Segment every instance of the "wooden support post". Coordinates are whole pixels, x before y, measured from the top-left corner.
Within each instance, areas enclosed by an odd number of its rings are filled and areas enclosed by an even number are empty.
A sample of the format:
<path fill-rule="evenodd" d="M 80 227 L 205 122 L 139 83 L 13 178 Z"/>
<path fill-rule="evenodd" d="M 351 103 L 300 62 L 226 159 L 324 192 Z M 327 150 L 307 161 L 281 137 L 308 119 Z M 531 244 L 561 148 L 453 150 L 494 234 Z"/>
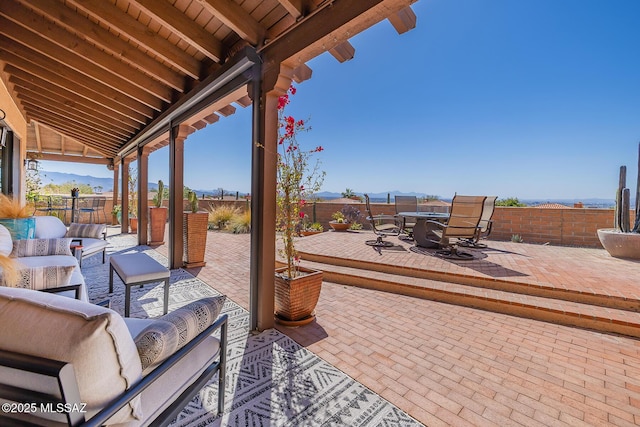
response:
<path fill-rule="evenodd" d="M 260 331 L 274 327 L 275 275 L 275 235 L 277 156 L 278 116 L 277 108 L 279 96 L 284 95 L 291 84 L 294 72 L 290 67 L 277 75 L 261 80 L 257 76 L 252 84 L 253 112 L 253 135 L 251 205 L 252 216 L 250 282 L 250 330 Z"/>
<path fill-rule="evenodd" d="M 184 182 L 184 142 L 189 134 L 196 130 L 189 126 L 183 125 L 171 127 L 169 142 L 170 152 L 169 161 L 170 165 L 169 186 L 169 269 L 181 268 L 183 265 L 183 255 L 184 251 L 183 232 L 184 227 L 183 220 L 184 202 L 183 198 Z"/>
<path fill-rule="evenodd" d="M 113 197 L 112 210 L 118 204 L 119 192 L 119 176 L 120 166 L 114 159 L 113 170 Z M 112 214 L 112 223 L 115 224 L 116 218 L 115 214 Z"/>
<path fill-rule="evenodd" d="M 121 233 L 125 234 L 129 232 L 129 219 L 128 215 L 129 209 L 129 192 L 128 188 L 129 178 L 129 166 L 131 162 L 131 159 L 123 158 L 121 163 L 122 167 L 121 173 L 122 179 L 122 196 L 121 225 Z"/>
<path fill-rule="evenodd" d="M 148 211 L 148 161 L 150 150 L 149 146 L 138 147 L 138 210 L 137 214 L 138 220 L 138 245 L 146 245 L 148 241 Z"/>

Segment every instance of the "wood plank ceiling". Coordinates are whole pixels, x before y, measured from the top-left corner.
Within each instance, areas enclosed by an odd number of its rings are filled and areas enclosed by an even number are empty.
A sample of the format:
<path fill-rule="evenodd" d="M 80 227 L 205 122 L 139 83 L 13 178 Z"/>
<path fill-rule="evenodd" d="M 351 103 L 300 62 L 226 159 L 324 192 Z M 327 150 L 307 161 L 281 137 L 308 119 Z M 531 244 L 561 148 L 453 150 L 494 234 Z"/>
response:
<path fill-rule="evenodd" d="M 272 56 L 295 67 L 297 80 L 308 78 L 312 72 L 303 63 L 327 50 L 339 61 L 351 60 L 356 50 L 347 42 L 350 37 L 387 17 L 400 34 L 414 27 L 416 19 L 409 6 L 413 0 L 59 0 L 1 0 L 0 5 L 0 75 L 29 123 L 28 151 L 47 154 L 57 161 L 65 158 L 60 155 L 102 158 L 99 162 L 112 161 L 123 147 L 150 123 L 204 79 L 219 68 L 236 52 L 248 45 L 269 52 Z M 197 130 L 234 112 L 236 106 L 244 107 L 251 104 L 245 88 L 186 122 Z M 356 18 L 333 17 L 337 23 L 328 35 L 313 17 L 332 8 L 345 16 L 351 12 Z M 286 37 L 294 38 L 304 45 L 292 50 L 292 41 Z"/>

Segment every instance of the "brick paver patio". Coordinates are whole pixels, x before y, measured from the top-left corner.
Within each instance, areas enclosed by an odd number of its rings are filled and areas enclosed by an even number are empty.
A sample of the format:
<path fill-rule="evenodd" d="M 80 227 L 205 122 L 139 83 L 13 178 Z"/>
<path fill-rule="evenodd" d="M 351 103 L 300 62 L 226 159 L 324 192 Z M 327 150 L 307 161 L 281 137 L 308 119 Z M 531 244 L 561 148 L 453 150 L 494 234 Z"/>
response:
<path fill-rule="evenodd" d="M 640 424 L 640 341 L 622 336 L 602 333 L 384 292 L 325 282 L 317 309 L 317 321 L 301 328 L 277 328 L 425 424 L 431 426 L 457 425 L 503 426 L 606 425 L 630 426 Z M 422 257 L 416 262 L 436 262 L 454 274 L 477 274 L 498 277 L 508 273 L 512 279 L 585 289 L 596 288 L 624 295 L 638 294 L 640 263 L 614 259 L 601 250 L 540 246 L 491 241 L 493 253 L 484 259 L 484 265 L 464 265 Z M 249 236 L 210 232 L 208 239 L 207 266 L 191 272 L 245 308 L 249 301 Z M 400 253 L 379 253 L 361 244 L 349 245 L 348 237 L 337 233 L 323 233 L 320 239 L 304 238 L 299 247 L 318 252 L 329 249 L 335 256 L 395 259 Z M 159 247 L 158 251 L 166 253 L 166 247 Z"/>

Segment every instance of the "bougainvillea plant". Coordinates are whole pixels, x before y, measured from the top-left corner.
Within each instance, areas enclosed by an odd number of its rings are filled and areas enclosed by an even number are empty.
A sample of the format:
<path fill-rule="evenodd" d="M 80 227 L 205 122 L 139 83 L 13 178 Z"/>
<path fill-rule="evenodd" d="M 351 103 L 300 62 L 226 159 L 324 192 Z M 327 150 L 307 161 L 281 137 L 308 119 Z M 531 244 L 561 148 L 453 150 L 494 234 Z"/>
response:
<path fill-rule="evenodd" d="M 281 253 L 287 260 L 286 276 L 290 278 L 296 277 L 297 273 L 296 264 L 300 261 L 295 246 L 294 238 L 298 233 L 297 228 L 304 215 L 301 209 L 312 195 L 319 191 L 325 176 L 325 172 L 320 170 L 320 161 L 313 157 L 324 149 L 321 145 L 308 150 L 302 147 L 297 138 L 299 133 L 311 130 L 304 120 L 297 120 L 293 117 L 286 114 L 285 110 L 290 101 L 290 96 L 295 95 L 297 89 L 291 85 L 286 94 L 279 97 L 278 104 L 278 141 L 277 164 L 277 198 L 278 214 L 276 219 L 283 241 L 283 248 Z"/>

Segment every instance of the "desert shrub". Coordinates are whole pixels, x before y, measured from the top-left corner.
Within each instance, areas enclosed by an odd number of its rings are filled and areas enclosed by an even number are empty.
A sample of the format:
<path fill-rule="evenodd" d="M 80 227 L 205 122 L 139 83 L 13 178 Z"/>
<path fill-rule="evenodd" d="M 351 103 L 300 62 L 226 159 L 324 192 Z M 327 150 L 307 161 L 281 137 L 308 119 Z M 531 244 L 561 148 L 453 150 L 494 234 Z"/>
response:
<path fill-rule="evenodd" d="M 249 233 L 251 230 L 251 212 L 247 210 L 234 216 L 229 222 L 227 229 L 235 234 L 240 234 Z"/>
<path fill-rule="evenodd" d="M 225 205 L 223 204 L 216 207 L 210 206 L 208 216 L 209 228 L 212 229 L 216 228 L 220 230 L 224 229 L 231 220 L 235 216 L 239 214 L 239 209 L 231 206 L 232 205 Z"/>
<path fill-rule="evenodd" d="M 508 197 L 510 198 L 502 199 L 498 199 L 495 203 L 496 206 L 517 207 L 524 207 L 528 206 L 526 204 L 519 201 L 517 197 Z"/>

